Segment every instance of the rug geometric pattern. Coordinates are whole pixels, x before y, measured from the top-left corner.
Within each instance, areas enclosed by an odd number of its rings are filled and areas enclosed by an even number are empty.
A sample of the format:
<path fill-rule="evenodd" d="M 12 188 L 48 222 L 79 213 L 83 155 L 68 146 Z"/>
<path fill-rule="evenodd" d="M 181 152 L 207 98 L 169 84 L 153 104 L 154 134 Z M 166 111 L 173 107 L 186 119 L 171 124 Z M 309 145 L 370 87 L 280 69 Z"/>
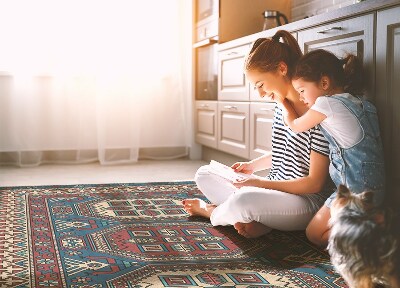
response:
<path fill-rule="evenodd" d="M 188 216 L 180 204 L 182 199 L 202 196 L 193 182 L 169 182 L 114 184 L 14 187 L 0 187 L 0 288 L 11 287 L 28 287 L 40 288 L 49 287 L 93 288 L 160 287 L 347 287 L 342 278 L 334 271 L 326 251 L 318 249 L 307 241 L 303 232 L 285 232 L 275 231 L 256 239 L 247 239 L 237 234 L 233 227 L 213 227 L 206 219 Z"/>

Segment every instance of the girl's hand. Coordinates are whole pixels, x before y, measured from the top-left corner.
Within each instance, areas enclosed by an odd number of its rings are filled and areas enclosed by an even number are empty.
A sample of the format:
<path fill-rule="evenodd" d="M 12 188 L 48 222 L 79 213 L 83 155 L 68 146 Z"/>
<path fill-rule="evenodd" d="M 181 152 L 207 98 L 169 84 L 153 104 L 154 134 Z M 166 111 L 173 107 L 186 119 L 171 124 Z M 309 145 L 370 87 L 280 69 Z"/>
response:
<path fill-rule="evenodd" d="M 230 167 L 233 168 L 235 172 L 239 172 L 247 174 L 252 174 L 254 171 L 254 169 L 251 163 L 249 162 L 236 162 Z"/>
<path fill-rule="evenodd" d="M 273 97 L 273 101 L 279 104 L 282 104 L 286 99 L 286 97 L 274 93 Z"/>

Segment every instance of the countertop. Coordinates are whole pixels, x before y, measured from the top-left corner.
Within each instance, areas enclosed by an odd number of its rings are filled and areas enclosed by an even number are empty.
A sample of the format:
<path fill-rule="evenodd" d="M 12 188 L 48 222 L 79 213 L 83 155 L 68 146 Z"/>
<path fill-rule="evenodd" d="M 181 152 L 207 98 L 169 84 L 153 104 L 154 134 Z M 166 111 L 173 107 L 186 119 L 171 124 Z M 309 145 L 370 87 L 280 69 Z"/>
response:
<path fill-rule="evenodd" d="M 265 37 L 270 37 L 274 35 L 277 30 L 286 30 L 292 32 L 300 31 L 316 25 L 317 22 L 320 25 L 339 20 L 353 16 L 357 16 L 369 13 L 372 11 L 381 10 L 400 4 L 400 0 L 367 0 L 362 2 L 344 7 L 339 9 L 324 13 L 300 20 L 283 25 L 275 28 L 263 31 L 233 40 L 224 43 L 220 43 L 218 49 L 220 51 L 237 46 L 238 46 L 253 42 L 255 39 Z"/>

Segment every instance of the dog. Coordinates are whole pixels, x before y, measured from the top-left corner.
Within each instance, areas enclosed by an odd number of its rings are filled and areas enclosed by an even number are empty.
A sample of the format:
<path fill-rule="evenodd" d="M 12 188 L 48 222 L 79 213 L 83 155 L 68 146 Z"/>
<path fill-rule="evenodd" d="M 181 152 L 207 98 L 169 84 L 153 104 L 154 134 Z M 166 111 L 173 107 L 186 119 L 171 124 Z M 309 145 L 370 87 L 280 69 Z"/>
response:
<path fill-rule="evenodd" d="M 373 192 L 365 192 L 358 194 L 350 192 L 348 188 L 341 184 L 338 188 L 337 198 L 332 202 L 330 225 L 331 229 L 327 248 L 330 255 L 331 261 L 336 270 L 340 273 L 349 286 L 353 288 L 392 287 L 400 287 L 399 265 L 400 255 L 398 247 L 399 240 L 399 217 L 394 215 L 389 208 L 378 208 L 373 205 Z"/>

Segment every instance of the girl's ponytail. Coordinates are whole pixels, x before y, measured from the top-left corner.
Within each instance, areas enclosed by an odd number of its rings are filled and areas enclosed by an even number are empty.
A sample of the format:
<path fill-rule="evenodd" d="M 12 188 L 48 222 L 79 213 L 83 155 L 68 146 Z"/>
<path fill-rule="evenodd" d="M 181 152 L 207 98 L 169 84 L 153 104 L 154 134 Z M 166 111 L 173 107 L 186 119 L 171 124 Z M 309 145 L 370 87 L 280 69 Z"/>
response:
<path fill-rule="evenodd" d="M 352 54 L 348 54 L 345 58 L 342 59 L 344 74 L 345 82 L 344 87 L 344 91 L 349 93 L 353 95 L 363 95 L 365 88 L 364 83 L 365 79 L 364 78 L 365 74 L 364 74 L 362 61 L 356 56 Z"/>

